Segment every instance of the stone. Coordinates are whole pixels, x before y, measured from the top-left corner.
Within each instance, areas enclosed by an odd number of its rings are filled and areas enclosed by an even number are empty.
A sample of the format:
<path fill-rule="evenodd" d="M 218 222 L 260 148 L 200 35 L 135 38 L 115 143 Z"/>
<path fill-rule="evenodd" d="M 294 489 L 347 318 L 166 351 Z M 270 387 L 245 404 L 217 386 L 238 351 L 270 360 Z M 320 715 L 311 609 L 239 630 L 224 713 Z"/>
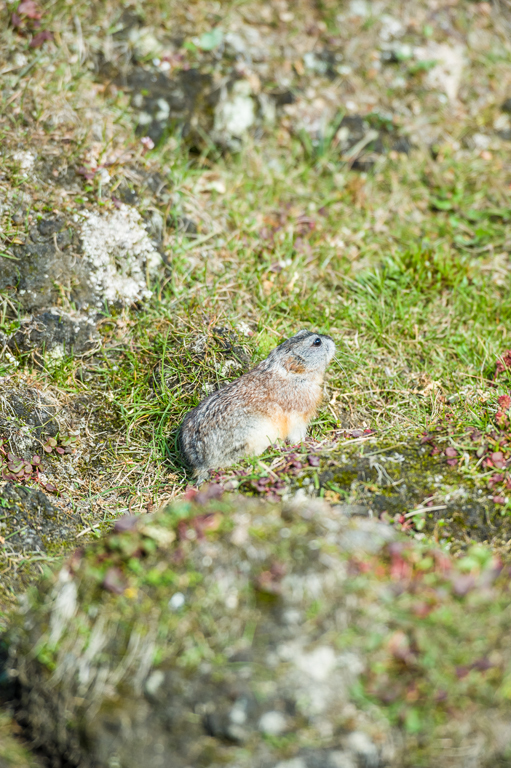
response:
<path fill-rule="evenodd" d="M 134 67 L 126 77 L 120 76 L 117 81 L 121 87 L 125 87 L 132 93 L 132 106 L 138 113 L 138 121 L 137 134 L 149 137 L 157 144 L 167 132 L 177 127 L 182 137 L 193 144 L 201 142 L 200 133 L 205 130 L 207 134 L 212 129 L 214 110 L 220 96 L 219 89 L 214 87 L 212 76 L 193 69 L 180 71 L 172 79 L 161 73 L 150 72 L 141 67 Z"/>
<path fill-rule="evenodd" d="M 41 745 L 51 767 L 66 761 L 72 767 L 167 765 L 168 754 L 176 768 L 192 766 L 251 768 L 378 768 L 388 763 L 386 745 L 393 744 L 396 766 L 435 756 L 436 766 L 454 765 L 438 753 L 438 738 L 456 738 L 463 752 L 467 744 L 478 743 L 476 767 L 497 763 L 505 748 L 497 738 L 511 723 L 510 701 L 500 693 L 510 651 L 501 641 L 508 633 L 508 617 L 503 609 L 492 614 L 494 604 L 508 606 L 507 577 L 489 594 L 497 569 L 475 578 L 470 597 L 450 594 L 446 552 L 422 550 L 374 519 L 342 516 L 342 511 L 316 499 L 295 507 L 294 518 L 279 504 L 263 504 L 241 497 L 213 498 L 202 504 L 181 500 L 153 515 L 125 519 L 105 539 L 74 553 L 61 569 L 28 593 L 7 634 L 10 675 L 16 680 L 17 708 L 27 733 Z M 490 721 L 485 715 L 486 698 L 476 700 L 464 719 L 442 718 L 444 703 L 429 682 L 430 669 L 407 636 L 418 610 L 424 612 L 423 595 L 432 595 L 444 605 L 435 618 L 435 635 L 427 637 L 428 653 L 439 651 L 440 677 L 451 674 L 443 658 L 453 625 L 472 616 L 473 624 L 458 640 L 463 658 L 483 658 L 473 669 L 494 671 L 484 684 L 491 687 L 498 714 Z M 429 692 L 412 705 L 433 716 L 420 741 L 388 713 L 385 695 L 404 678 L 402 689 L 404 713 L 411 707 L 405 697 L 415 680 Z M 233 543 L 231 521 L 242 513 L 247 524 L 246 539 Z M 278 567 L 282 576 L 278 591 L 267 589 L 260 575 Z M 454 675 L 448 695 L 463 696 L 464 682 Z M 225 607 L 225 594 L 234 591 L 239 596 L 235 612 Z M 493 615 L 492 634 L 481 638 L 480 625 Z M 374 656 L 365 639 L 383 637 Z M 499 648 L 499 668 L 492 666 L 492 647 Z M 185 598 L 174 611 L 169 603 L 178 593 Z M 374 679 L 383 662 L 388 665 L 377 686 Z M 298 616 L 291 624 L 285 617 L 293 609 Z M 362 689 L 371 706 L 364 706 L 359 699 Z M 10 507 L 21 504 L 8 491 Z M 52 518 L 53 511 L 34 498 Z M 403 647 L 409 656 L 395 656 Z"/>
<path fill-rule="evenodd" d="M 78 323 L 87 326 L 87 321 L 83 315 L 88 310 L 100 310 L 106 302 L 129 305 L 151 295 L 146 280 L 156 275 L 163 262 L 158 249 L 147 233 L 140 215 L 136 209 L 121 203 L 116 211 L 105 212 L 87 211 L 74 217 L 72 222 L 60 217 L 41 219 L 30 231 L 25 244 L 12 246 L 16 260 L 0 259 L 0 290 L 5 290 L 20 306 L 25 313 L 38 313 L 44 310 L 53 310 L 61 304 L 63 298 L 74 305 L 79 314 Z M 88 342 L 85 335 L 70 327 L 65 317 L 61 322 L 68 325 L 67 331 L 60 327 L 55 340 L 55 328 L 49 332 L 53 342 L 59 345 L 58 335 L 62 332 L 63 339 L 85 348 Z M 40 322 L 52 325 L 53 321 L 48 315 Z M 28 337 L 38 338 L 35 327 Z"/>
<path fill-rule="evenodd" d="M 286 730 L 287 724 L 287 719 L 280 711 L 269 711 L 262 715 L 259 721 L 259 730 L 267 735 L 277 736 L 281 734 Z"/>
<path fill-rule="evenodd" d="M 21 458 L 28 459 L 35 453 L 40 452 L 42 442 L 49 437 L 54 437 L 59 433 L 60 427 L 57 416 L 61 410 L 56 400 L 48 393 L 43 394 L 39 390 L 29 387 L 11 385 L 5 382 L 0 392 L 0 438 L 7 442 L 9 450 Z"/>
<path fill-rule="evenodd" d="M 74 516 L 60 509 L 50 500 L 48 496 L 38 489 L 8 483 L 0 489 L 0 536 L 5 540 L 2 545 L 4 549 L 4 554 L 25 552 L 34 553 L 46 553 L 52 545 L 68 541 L 80 522 Z"/>
<path fill-rule="evenodd" d="M 19 353 L 26 353 L 35 350 L 53 360 L 59 360 L 67 356 L 79 356 L 90 353 L 99 349 L 101 340 L 94 321 L 90 316 L 77 314 L 73 316 L 57 309 L 53 309 L 22 320 L 20 327 L 9 340 L 8 344 L 11 349 Z"/>

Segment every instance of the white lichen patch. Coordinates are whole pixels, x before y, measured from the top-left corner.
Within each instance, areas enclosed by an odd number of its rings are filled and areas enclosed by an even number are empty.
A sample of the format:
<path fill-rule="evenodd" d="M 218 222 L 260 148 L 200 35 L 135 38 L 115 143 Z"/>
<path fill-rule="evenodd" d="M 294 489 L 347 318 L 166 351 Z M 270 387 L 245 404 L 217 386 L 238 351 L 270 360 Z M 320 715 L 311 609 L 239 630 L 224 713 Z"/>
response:
<path fill-rule="evenodd" d="M 230 93 L 224 89 L 215 111 L 214 128 L 213 133 L 219 142 L 229 146 L 243 138 L 254 123 L 256 118 L 254 101 L 252 97 L 252 89 L 250 83 L 244 79 L 235 83 Z"/>
<path fill-rule="evenodd" d="M 93 287 L 101 298 L 98 303 L 119 301 L 126 305 L 151 296 L 151 292 L 147 286 L 148 279 L 155 275 L 162 262 L 161 256 L 144 228 L 140 214 L 132 207 L 122 204 L 118 209 L 105 215 L 94 213 L 87 213 L 80 232 L 84 254 L 91 263 L 90 279 Z"/>
<path fill-rule="evenodd" d="M 21 172 L 26 179 L 33 168 L 36 160 L 36 155 L 32 152 L 27 150 L 23 150 L 17 152 L 13 154 L 12 158 L 19 166 Z"/>
<path fill-rule="evenodd" d="M 427 46 L 415 48 L 414 54 L 417 61 L 430 62 L 435 64 L 431 70 L 427 73 L 426 82 L 429 87 L 444 93 L 452 103 L 456 100 L 462 77 L 464 65 L 464 48 L 461 44 L 451 45 L 444 43 L 438 44 L 431 41 Z"/>

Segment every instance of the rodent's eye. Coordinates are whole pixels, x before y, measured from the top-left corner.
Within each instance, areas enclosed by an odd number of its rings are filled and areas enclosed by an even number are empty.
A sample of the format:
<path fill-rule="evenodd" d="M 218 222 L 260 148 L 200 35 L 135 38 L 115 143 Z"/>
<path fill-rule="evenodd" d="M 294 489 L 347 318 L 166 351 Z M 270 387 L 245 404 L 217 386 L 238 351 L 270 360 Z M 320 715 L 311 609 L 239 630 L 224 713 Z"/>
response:
<path fill-rule="evenodd" d="M 315 339 L 313 343 L 313 346 L 318 347 L 322 345 L 322 342 L 320 338 L 319 337 Z"/>

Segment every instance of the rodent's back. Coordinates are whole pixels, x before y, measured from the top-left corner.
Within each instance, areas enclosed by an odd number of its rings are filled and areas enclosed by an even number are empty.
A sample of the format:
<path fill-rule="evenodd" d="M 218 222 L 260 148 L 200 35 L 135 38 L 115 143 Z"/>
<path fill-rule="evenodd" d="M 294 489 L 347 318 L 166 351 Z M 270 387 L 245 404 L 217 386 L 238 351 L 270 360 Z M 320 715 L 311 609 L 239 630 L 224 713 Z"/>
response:
<path fill-rule="evenodd" d="M 205 470 L 215 465 L 220 466 L 223 462 L 228 463 L 243 454 L 251 424 L 256 419 L 261 409 L 261 391 L 268 377 L 256 368 L 208 396 L 186 415 L 180 428 L 178 440 L 180 451 L 189 467 L 198 470 Z"/>

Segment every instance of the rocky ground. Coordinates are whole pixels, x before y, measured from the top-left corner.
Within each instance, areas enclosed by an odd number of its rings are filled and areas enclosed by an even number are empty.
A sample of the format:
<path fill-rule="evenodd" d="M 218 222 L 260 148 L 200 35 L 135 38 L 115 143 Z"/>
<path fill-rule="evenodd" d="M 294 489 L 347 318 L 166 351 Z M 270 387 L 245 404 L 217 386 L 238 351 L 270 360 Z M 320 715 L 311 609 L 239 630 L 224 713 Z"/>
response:
<path fill-rule="evenodd" d="M 174 3 L 80 3 L 9 0 L 0 5 L 0 625 L 2 631 L 0 765 L 137 765 L 150 748 L 152 765 L 164 765 L 170 751 L 178 765 L 306 768 L 393 765 L 507 765 L 510 726 L 507 581 L 511 539 L 510 258 L 511 10 L 506 2 L 418 2 Z M 271 447 L 263 456 L 216 474 L 197 498 L 175 452 L 175 437 L 182 415 L 202 397 L 242 373 L 302 326 L 330 333 L 339 347 L 326 382 L 324 404 L 304 445 Z M 132 522 L 167 505 L 162 517 Z"/>

